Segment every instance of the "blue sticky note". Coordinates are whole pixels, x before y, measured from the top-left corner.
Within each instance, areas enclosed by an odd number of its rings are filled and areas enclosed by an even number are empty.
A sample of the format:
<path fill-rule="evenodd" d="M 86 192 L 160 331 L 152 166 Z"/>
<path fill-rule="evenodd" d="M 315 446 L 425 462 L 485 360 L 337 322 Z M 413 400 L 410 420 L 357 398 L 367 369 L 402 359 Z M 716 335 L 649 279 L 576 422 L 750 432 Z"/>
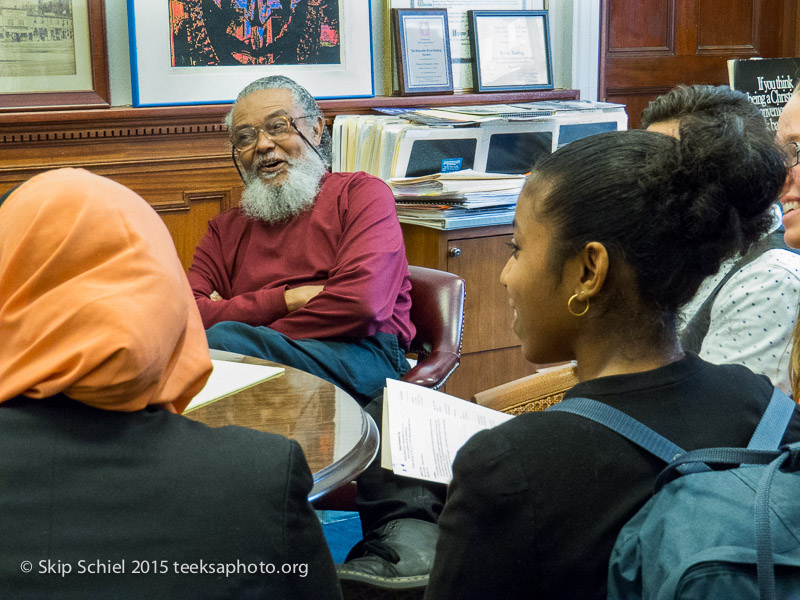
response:
<path fill-rule="evenodd" d="M 451 158 L 447 159 L 443 159 L 441 163 L 441 172 L 444 173 L 458 171 L 462 169 L 462 158 Z"/>

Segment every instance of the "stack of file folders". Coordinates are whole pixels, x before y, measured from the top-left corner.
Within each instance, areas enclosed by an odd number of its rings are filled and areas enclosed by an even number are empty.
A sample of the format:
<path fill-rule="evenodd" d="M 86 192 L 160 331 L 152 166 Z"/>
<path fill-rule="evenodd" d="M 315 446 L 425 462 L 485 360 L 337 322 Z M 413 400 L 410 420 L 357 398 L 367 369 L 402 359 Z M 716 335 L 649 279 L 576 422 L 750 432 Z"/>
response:
<path fill-rule="evenodd" d="M 482 173 L 471 170 L 449 172 L 411 178 L 393 178 L 388 181 L 395 196 L 398 217 L 401 222 L 441 229 L 451 229 L 512 223 L 517 200 L 526 176 L 492 173 Z"/>
<path fill-rule="evenodd" d="M 412 108 L 378 108 L 380 114 L 358 115 L 337 115 L 332 126 L 332 172 L 364 171 L 383 179 L 421 176 L 454 168 L 496 173 L 524 173 L 529 171 L 539 157 L 553 152 L 559 147 L 576 139 L 605 131 L 621 130 L 627 128 L 627 116 L 622 105 L 591 101 L 541 101 L 532 103 L 442 107 L 434 109 Z"/>

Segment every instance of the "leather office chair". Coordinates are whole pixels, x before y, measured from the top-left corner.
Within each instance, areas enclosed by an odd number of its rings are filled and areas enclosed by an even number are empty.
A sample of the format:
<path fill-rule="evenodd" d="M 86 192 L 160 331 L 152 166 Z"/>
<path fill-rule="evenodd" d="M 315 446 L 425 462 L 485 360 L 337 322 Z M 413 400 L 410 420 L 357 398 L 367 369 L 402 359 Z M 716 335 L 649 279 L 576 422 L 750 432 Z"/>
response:
<path fill-rule="evenodd" d="M 475 394 L 470 400 L 478 404 L 509 414 L 517 415 L 527 412 L 544 410 L 562 400 L 565 392 L 578 383 L 576 372 L 577 368 L 575 362 L 571 362 L 542 369 L 533 374 Z"/>
<path fill-rule="evenodd" d="M 412 288 L 410 293 L 411 299 L 410 319 L 416 328 L 416 334 L 411 343 L 410 353 L 417 354 L 417 363 L 401 380 L 434 389 L 439 389 L 458 366 L 460 359 L 464 313 L 465 285 L 462 278 L 447 272 L 416 266 L 409 266 Z"/>
<path fill-rule="evenodd" d="M 434 389 L 439 389 L 459 365 L 461 348 L 464 315 L 465 283 L 463 279 L 448 272 L 416 266 L 409 266 L 410 278 L 412 286 L 410 294 L 411 300 L 410 319 L 416 328 L 416 333 L 408 352 L 417 356 L 417 363 L 401 380 Z M 356 484 L 352 482 L 327 494 L 313 503 L 315 509 L 351 511 L 355 510 Z"/>

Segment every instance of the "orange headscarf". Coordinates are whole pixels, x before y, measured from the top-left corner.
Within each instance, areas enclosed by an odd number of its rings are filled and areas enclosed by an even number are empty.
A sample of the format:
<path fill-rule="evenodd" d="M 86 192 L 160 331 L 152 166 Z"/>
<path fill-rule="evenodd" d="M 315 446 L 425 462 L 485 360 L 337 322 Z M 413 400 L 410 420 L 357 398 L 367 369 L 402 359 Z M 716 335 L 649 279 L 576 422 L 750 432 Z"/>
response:
<path fill-rule="evenodd" d="M 211 365 L 201 319 L 169 233 L 160 218 L 141 197 L 118 183 L 79 169 L 61 169 L 40 174 L 14 190 L 0 207 L 0 403 L 21 394 L 33 398 L 44 398 L 60 393 L 96 408 L 131 412 L 152 404 L 163 404 L 167 409 L 181 412 L 209 377 Z"/>

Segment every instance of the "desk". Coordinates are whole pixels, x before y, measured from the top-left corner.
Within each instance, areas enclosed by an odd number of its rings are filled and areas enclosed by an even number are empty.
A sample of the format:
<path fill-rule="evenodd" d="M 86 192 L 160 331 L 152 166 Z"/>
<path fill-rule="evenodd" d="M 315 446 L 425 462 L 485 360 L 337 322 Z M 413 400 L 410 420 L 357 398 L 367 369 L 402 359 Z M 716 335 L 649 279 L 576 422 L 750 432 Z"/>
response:
<path fill-rule="evenodd" d="M 379 444 L 378 430 L 373 420 L 349 394 L 323 379 L 285 365 L 277 365 L 285 367 L 285 373 L 192 411 L 185 417 L 216 427 L 227 425 L 239 425 L 292 438 L 300 444 L 313 474 L 314 484 L 309 497 L 309 502 L 340 486 L 355 479 L 377 455 Z M 275 363 L 233 353 L 211 350 L 211 358 L 257 364 L 276 365 Z"/>

